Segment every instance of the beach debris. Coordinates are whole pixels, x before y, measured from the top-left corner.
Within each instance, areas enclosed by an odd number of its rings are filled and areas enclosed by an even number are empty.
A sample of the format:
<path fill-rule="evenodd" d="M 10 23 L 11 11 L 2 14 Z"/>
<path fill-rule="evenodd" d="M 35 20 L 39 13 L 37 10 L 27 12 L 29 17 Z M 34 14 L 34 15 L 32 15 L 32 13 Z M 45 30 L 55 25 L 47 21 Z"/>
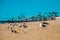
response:
<path fill-rule="evenodd" d="M 44 22 L 43 23 L 43 24 L 47 24 L 48 25 L 50 23 Z"/>
<path fill-rule="evenodd" d="M 17 23 L 10 23 L 10 25 L 6 28 L 8 28 L 12 29 L 16 24 Z"/>
<path fill-rule="evenodd" d="M 45 27 L 50 23 L 45 22 L 41 22 L 39 25 L 41 28 Z"/>
<path fill-rule="evenodd" d="M 15 33 L 19 33 L 15 30 L 11 30 L 11 32 Z"/>
<path fill-rule="evenodd" d="M 22 23 L 19 25 L 19 29 L 21 27 L 27 28 L 28 27 L 24 24 L 26 23 Z"/>
<path fill-rule="evenodd" d="M 16 24 L 17 23 L 11 23 L 10 26 L 14 27 Z"/>

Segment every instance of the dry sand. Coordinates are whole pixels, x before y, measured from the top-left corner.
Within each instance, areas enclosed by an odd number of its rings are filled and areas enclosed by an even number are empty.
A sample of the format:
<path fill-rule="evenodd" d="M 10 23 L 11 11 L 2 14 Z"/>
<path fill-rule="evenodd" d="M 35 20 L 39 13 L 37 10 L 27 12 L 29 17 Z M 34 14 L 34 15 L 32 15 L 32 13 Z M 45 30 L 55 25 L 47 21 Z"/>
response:
<path fill-rule="evenodd" d="M 39 28 L 39 23 L 41 22 L 28 22 L 25 24 L 29 27 L 25 28 L 20 28 L 17 26 L 16 26 L 12 28 L 18 32 L 19 33 L 12 33 L 9 28 L 8 30 L 6 27 L 10 25 L 8 24 L 0 24 L 0 40 L 60 40 L 60 21 L 56 20 L 58 21 L 52 21 L 54 20 L 50 21 L 45 21 L 49 23 L 50 24 L 46 26 L 48 27 L 42 28 L 44 29 Z"/>

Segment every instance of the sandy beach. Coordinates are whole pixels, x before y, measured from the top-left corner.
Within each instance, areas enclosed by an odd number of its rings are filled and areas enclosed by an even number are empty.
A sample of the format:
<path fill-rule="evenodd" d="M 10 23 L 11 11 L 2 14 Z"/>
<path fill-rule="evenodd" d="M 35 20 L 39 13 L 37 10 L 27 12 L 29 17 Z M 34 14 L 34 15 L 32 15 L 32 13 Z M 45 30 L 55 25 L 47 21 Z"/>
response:
<path fill-rule="evenodd" d="M 42 29 L 43 28 L 39 28 L 40 21 L 36 22 L 27 22 L 25 25 L 28 27 L 26 28 L 19 28 L 16 24 L 13 28 L 13 30 L 15 30 L 19 33 L 14 33 L 9 30 L 11 29 L 5 28 L 10 25 L 6 23 L 7 24 L 0 24 L 0 40 L 60 40 L 60 21 L 56 20 L 55 21 L 53 20 L 51 21 L 45 21 L 49 23 L 49 25 L 48 25 Z M 19 24 L 18 22 L 17 24 Z"/>

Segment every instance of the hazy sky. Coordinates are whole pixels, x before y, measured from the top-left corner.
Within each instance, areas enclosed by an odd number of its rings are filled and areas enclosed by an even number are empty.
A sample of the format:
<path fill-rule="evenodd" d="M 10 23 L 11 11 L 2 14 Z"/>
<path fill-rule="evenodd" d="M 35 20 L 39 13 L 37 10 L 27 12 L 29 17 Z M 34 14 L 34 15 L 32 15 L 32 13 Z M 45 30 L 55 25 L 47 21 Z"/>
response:
<path fill-rule="evenodd" d="M 19 13 L 25 13 L 27 17 L 34 15 L 37 15 L 38 12 L 50 12 L 55 11 L 60 12 L 60 0 L 0 0 L 0 20 L 2 20 L 13 17 L 13 16 L 17 17 L 17 16 L 21 14 Z"/>

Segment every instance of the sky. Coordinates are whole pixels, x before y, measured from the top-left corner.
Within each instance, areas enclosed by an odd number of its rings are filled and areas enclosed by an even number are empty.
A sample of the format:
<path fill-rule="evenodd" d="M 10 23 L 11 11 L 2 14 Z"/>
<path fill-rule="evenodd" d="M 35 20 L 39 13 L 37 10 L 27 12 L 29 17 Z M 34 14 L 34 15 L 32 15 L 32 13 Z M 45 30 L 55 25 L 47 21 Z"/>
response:
<path fill-rule="evenodd" d="M 38 12 L 43 12 L 41 13 L 47 12 L 51 12 L 55 11 L 60 13 L 60 0 L 0 0 L 0 20 L 5 20 L 9 19 L 14 16 L 15 17 L 19 16 L 21 13 L 26 13 L 24 14 L 28 17 L 33 16 L 38 14 Z M 59 13 L 59 15 L 60 15 L 60 14 Z"/>

